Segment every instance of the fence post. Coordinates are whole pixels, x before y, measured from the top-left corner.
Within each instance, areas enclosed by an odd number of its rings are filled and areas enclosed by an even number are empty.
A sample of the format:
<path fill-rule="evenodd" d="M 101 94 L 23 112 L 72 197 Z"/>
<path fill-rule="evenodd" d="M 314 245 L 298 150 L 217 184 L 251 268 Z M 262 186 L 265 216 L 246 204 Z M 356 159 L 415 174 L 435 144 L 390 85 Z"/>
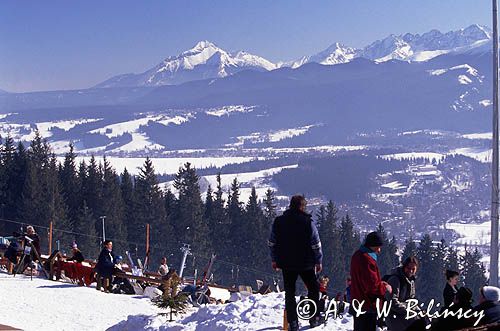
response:
<path fill-rule="evenodd" d="M 49 248 L 48 256 L 49 254 L 49 257 L 52 252 L 52 246 L 53 228 L 53 222 L 51 221 L 49 225 L 48 242 L 48 250 Z"/>

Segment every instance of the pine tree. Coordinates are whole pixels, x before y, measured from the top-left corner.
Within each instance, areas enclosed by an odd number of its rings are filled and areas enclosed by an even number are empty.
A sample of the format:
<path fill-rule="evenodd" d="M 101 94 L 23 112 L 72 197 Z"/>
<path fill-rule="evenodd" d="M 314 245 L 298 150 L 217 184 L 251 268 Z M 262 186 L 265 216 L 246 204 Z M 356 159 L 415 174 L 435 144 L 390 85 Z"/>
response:
<path fill-rule="evenodd" d="M 486 285 L 485 268 L 481 260 L 482 256 L 478 249 L 471 250 L 466 247 L 465 250 L 465 254 L 461 258 L 461 263 L 463 267 L 462 272 L 462 277 L 464 282 L 464 286 L 468 288 L 473 292 L 475 301 L 478 302 L 479 298 L 479 290 L 482 286 Z"/>
<path fill-rule="evenodd" d="M 74 147 L 72 143 L 70 143 L 69 148 L 69 152 L 65 154 L 64 162 L 60 167 L 59 173 L 60 187 L 61 193 L 63 197 L 65 205 L 67 206 L 67 216 L 69 220 L 73 221 L 76 217 L 77 214 L 80 207 L 79 194 L 79 185 L 77 173 L 75 159 L 76 161 L 76 155 L 74 152 Z"/>
<path fill-rule="evenodd" d="M 100 234 L 102 238 L 102 224 L 100 220 L 100 216 L 104 216 L 102 210 L 102 189 L 103 181 L 101 168 L 98 164 L 94 156 L 92 155 L 88 165 L 86 168 L 86 174 L 85 181 L 84 185 L 83 198 L 87 203 L 88 208 L 90 209 L 95 220 L 94 224 L 96 233 Z"/>
<path fill-rule="evenodd" d="M 18 153 L 21 153 L 25 159 L 24 145 L 21 151 L 16 151 L 12 137 L 9 134 L 5 139 L 0 151 L 1 162 L 0 183 L 0 216 L 3 218 L 14 220 L 18 219 L 18 205 L 21 194 L 20 190 L 23 186 L 26 169 L 25 164 L 19 164 L 19 157 Z M 17 228 L 17 224 L 9 223 L 3 224 L 5 229 L 1 232 L 11 234 Z M 24 159 L 22 163 L 26 163 Z"/>
<path fill-rule="evenodd" d="M 94 226 L 95 220 L 90 210 L 87 206 L 86 201 L 83 201 L 81 208 L 79 209 L 74 222 L 74 232 L 77 233 L 74 238 L 77 243 L 79 248 L 82 252 L 86 258 L 97 258 L 99 252 L 100 244 L 99 246 L 100 241 L 97 233 Z"/>
<path fill-rule="evenodd" d="M 122 199 L 124 206 L 124 216 L 123 221 L 126 228 L 127 234 L 127 240 L 129 243 L 129 250 L 131 246 L 130 243 L 136 241 L 134 229 L 135 221 L 134 222 L 135 205 L 134 188 L 133 179 L 125 167 L 121 177 L 120 187 Z"/>
<path fill-rule="evenodd" d="M 265 197 L 263 201 L 264 211 L 265 218 L 269 228 L 269 230 L 273 222 L 277 215 L 276 208 L 274 191 L 269 188 L 270 189 L 267 189 Z"/>
<path fill-rule="evenodd" d="M 180 277 L 175 273 L 167 280 L 163 283 L 164 290 L 162 295 L 152 300 L 155 305 L 160 308 L 169 310 L 169 313 L 161 313 L 161 315 L 169 315 L 169 321 L 173 321 L 172 317 L 179 314 L 183 313 L 187 308 L 188 304 L 187 305 L 188 296 L 185 292 L 180 292 L 181 282 L 182 284 Z"/>
<path fill-rule="evenodd" d="M 127 230 L 124 221 L 124 214 L 125 208 L 120 187 L 119 177 L 111 166 L 106 158 L 103 159 L 103 177 L 102 196 L 101 211 L 105 219 L 105 228 L 107 238 L 114 239 L 113 248 L 116 254 L 123 254 L 128 249 L 127 240 Z"/>
<path fill-rule="evenodd" d="M 407 241 L 406 239 L 405 245 L 402 252 L 401 261 L 403 261 L 407 259 L 408 257 L 417 255 L 417 247 L 413 238 L 410 235 L 410 237 Z"/>
<path fill-rule="evenodd" d="M 208 225 L 203 217 L 204 213 L 204 207 L 202 202 L 198 176 L 194 168 L 192 168 L 190 163 L 186 163 L 179 171 L 176 175 L 174 181 L 174 187 L 179 191 L 174 228 L 176 229 L 176 234 L 183 243 L 191 244 L 193 254 L 197 256 L 201 255 L 207 257 L 207 252 L 211 252 L 211 243 L 209 239 L 209 234 Z"/>
<path fill-rule="evenodd" d="M 350 264 L 351 258 L 355 251 L 359 248 L 360 244 L 360 240 L 359 233 L 354 229 L 354 225 L 348 213 L 346 216 L 342 218 L 340 225 L 340 239 L 342 243 L 340 251 L 341 271 L 340 275 L 341 279 L 346 279 L 350 272 Z"/>
<path fill-rule="evenodd" d="M 162 224 L 166 218 L 164 198 L 157 179 L 152 162 L 149 158 L 146 158 L 143 166 L 140 170 L 139 176 L 136 178 L 135 187 L 135 199 L 134 223 L 131 228 L 132 232 L 131 235 L 135 242 L 141 243 L 145 243 L 146 237 L 146 224 L 150 224 L 150 232 L 152 236 L 151 247 L 157 247 L 157 249 L 151 251 L 150 260 L 154 261 L 158 260 L 160 256 L 164 255 L 164 242 L 168 240 L 168 233 L 161 233 Z"/>
<path fill-rule="evenodd" d="M 320 208 L 319 215 L 317 215 L 317 220 L 320 228 L 318 229 L 322 245 L 323 257 L 323 268 L 325 274 L 329 275 L 330 281 L 333 286 L 339 288 L 339 284 L 344 284 L 343 266 L 340 262 L 339 256 L 341 253 L 340 233 L 338 221 L 338 209 L 330 199 L 326 207 L 322 206 Z"/>
<path fill-rule="evenodd" d="M 230 235 L 227 241 L 229 250 L 227 256 L 230 257 L 230 261 L 239 264 L 243 261 L 243 257 L 241 255 L 241 248 L 240 243 L 241 237 L 246 235 L 245 229 L 245 225 L 243 221 L 243 211 L 242 204 L 239 199 L 240 193 L 240 185 L 237 180 L 237 178 L 234 178 L 230 190 L 228 200 L 227 212 L 229 224 L 229 231 Z"/>
<path fill-rule="evenodd" d="M 216 254 L 221 255 L 225 255 L 227 247 L 227 241 L 222 238 L 228 238 L 229 234 L 229 222 L 227 213 L 225 207 L 225 201 L 223 198 L 223 190 L 220 173 L 216 175 L 217 185 L 217 189 L 214 193 L 215 199 L 213 200 L 212 215 L 213 222 L 211 231 L 212 233 L 213 244 L 212 244 Z"/>
<path fill-rule="evenodd" d="M 222 185 L 220 173 L 216 177 L 217 186 L 214 195 L 212 213 L 212 226 L 210 224 L 212 236 L 212 246 L 216 255 L 225 259 L 229 259 L 230 249 L 228 244 L 229 232 L 229 222 L 227 212 L 225 205 L 226 202 L 223 197 L 224 191 Z M 216 281 L 222 283 L 227 283 L 231 281 L 231 266 L 216 263 L 213 267 L 214 276 Z"/>
<path fill-rule="evenodd" d="M 267 247 L 268 233 L 265 217 L 258 201 L 258 198 L 255 187 L 252 187 L 251 194 L 245 208 L 245 215 L 244 220 L 246 229 L 245 236 L 242 237 L 241 254 L 245 257 L 246 261 L 250 261 L 256 270 L 265 270 L 269 266 L 270 260 Z M 262 279 L 264 275 L 262 274 L 255 275 L 250 275 L 245 279 L 247 284 L 258 278 Z"/>
<path fill-rule="evenodd" d="M 387 234 L 387 233 L 381 223 L 376 230 L 382 237 L 384 245 L 383 246 L 380 254 L 377 260 L 377 264 L 379 268 L 381 276 L 386 275 L 391 273 L 392 269 L 399 265 L 399 258 L 397 255 L 397 245 L 395 244 L 395 240 L 394 236 L 390 241 Z"/>
<path fill-rule="evenodd" d="M 176 234 L 174 230 L 173 224 L 173 220 L 176 214 L 177 202 L 175 195 L 171 192 L 170 188 L 166 190 L 164 199 L 165 203 L 165 209 L 166 215 L 165 222 L 163 222 L 161 229 L 161 233 L 165 234 L 164 247 L 164 254 L 168 253 L 171 254 L 178 251 L 180 244 L 176 239 Z M 181 260 L 177 259 L 179 261 Z"/>
<path fill-rule="evenodd" d="M 460 270 L 458 254 L 457 250 L 450 245 L 448 248 L 446 256 L 446 261 L 445 266 L 447 271 L 448 270 L 459 271 Z"/>
<path fill-rule="evenodd" d="M 441 277 L 442 273 L 441 269 L 444 261 L 438 261 L 437 256 L 437 251 L 433 244 L 430 236 L 427 234 L 423 236 L 417 249 L 417 257 L 419 261 L 419 271 L 418 269 L 416 287 L 417 295 L 422 302 L 427 302 L 433 298 L 437 301 L 441 301 L 442 286 L 443 284 Z"/>

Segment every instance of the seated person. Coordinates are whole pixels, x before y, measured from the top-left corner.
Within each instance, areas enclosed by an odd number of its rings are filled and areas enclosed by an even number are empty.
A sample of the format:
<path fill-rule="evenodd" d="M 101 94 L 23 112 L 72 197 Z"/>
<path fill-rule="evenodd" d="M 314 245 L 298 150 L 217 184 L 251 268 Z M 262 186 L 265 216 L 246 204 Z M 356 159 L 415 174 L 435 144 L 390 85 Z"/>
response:
<path fill-rule="evenodd" d="M 84 257 L 80 250 L 79 250 L 76 242 L 73 242 L 72 247 L 71 245 L 72 251 L 72 255 L 71 257 L 66 259 L 66 261 L 73 261 L 78 263 L 82 263 L 84 261 Z"/>

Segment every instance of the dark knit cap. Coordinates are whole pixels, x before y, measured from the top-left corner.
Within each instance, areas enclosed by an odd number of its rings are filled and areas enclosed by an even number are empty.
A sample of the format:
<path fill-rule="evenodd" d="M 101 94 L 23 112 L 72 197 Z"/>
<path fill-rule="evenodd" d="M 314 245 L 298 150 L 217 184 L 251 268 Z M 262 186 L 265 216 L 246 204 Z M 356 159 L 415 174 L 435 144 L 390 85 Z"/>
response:
<path fill-rule="evenodd" d="M 383 246 L 383 240 L 379 232 L 370 232 L 366 237 L 365 242 L 365 246 L 368 247 L 379 247 Z"/>

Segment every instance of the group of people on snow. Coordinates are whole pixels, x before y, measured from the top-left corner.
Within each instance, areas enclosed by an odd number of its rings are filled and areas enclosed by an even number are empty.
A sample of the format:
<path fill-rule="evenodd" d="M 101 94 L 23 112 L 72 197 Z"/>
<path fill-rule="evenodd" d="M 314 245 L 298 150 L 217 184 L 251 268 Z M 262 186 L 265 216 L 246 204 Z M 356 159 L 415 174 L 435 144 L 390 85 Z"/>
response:
<path fill-rule="evenodd" d="M 416 278 L 419 268 L 419 260 L 414 256 L 409 256 L 388 275 L 381 277 L 377 263 L 377 259 L 383 247 L 383 240 L 379 232 L 371 232 L 366 237 L 363 244 L 352 256 L 348 281 L 344 299 L 349 305 L 349 312 L 354 318 L 354 331 L 374 331 L 380 326 L 386 326 L 388 331 L 447 330 L 458 330 L 463 328 L 500 322 L 500 289 L 493 286 L 483 286 L 480 290 L 480 298 L 478 306 L 472 307 L 472 290 L 465 287 L 457 288 L 460 276 L 457 271 L 447 270 L 446 275 L 447 282 L 443 291 L 444 306 L 440 310 L 444 313 L 433 316 L 427 316 L 416 299 Z M 274 220 L 268 244 L 270 249 L 273 269 L 282 271 L 285 291 L 285 307 L 289 331 L 299 330 L 296 296 L 296 281 L 300 275 L 308 291 L 307 298 L 313 301 L 319 308 L 309 320 L 310 327 L 315 327 L 324 322 L 325 305 L 321 300 L 325 299 L 327 278 L 316 276 L 323 270 L 322 261 L 323 257 L 320 238 L 311 216 L 306 211 L 307 200 L 299 194 L 291 198 L 289 208 Z M 380 313 L 386 305 L 390 307 L 388 313 L 381 318 Z M 408 311 L 410 304 L 414 312 L 410 317 Z"/>

